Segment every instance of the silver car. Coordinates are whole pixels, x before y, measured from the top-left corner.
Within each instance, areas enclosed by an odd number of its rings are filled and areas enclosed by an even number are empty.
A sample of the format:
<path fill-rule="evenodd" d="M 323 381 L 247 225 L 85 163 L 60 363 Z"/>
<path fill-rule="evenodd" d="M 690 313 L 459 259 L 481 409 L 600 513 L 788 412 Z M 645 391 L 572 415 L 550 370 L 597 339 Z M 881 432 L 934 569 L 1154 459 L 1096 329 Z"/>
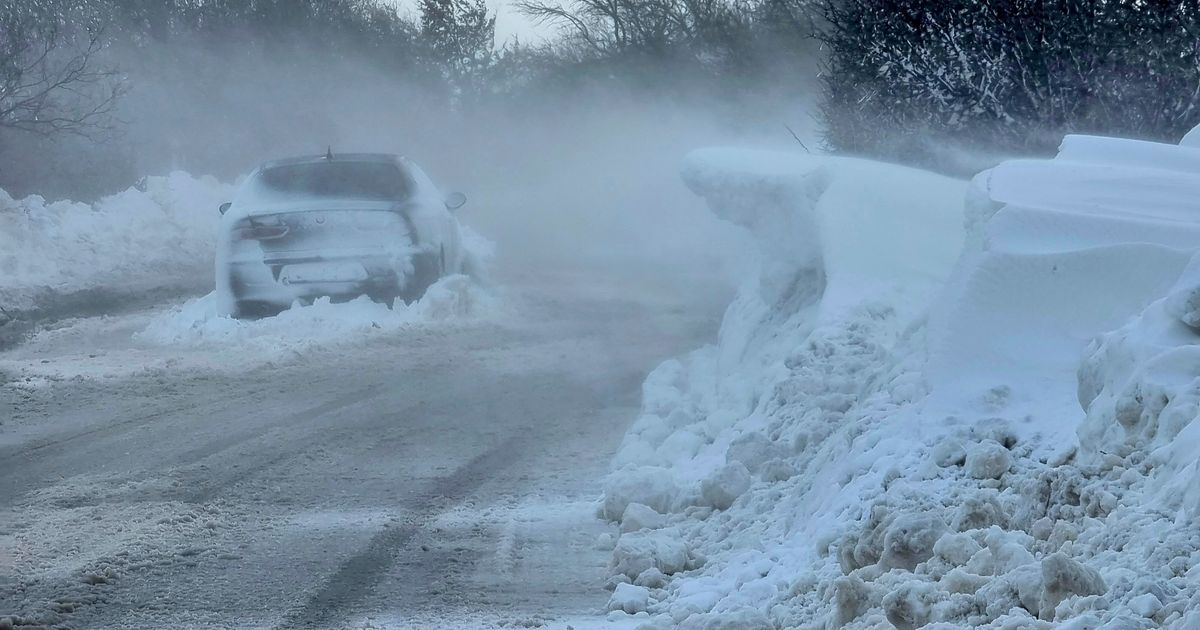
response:
<path fill-rule="evenodd" d="M 385 154 L 329 154 L 265 162 L 248 177 L 231 203 L 222 204 L 215 279 L 220 310 L 235 317 L 259 317 L 275 315 L 297 301 L 307 303 L 321 296 L 344 301 L 363 295 L 388 304 L 395 300 L 416 301 L 440 277 L 465 271 L 460 226 L 451 212 L 467 201 L 461 192 L 443 196 L 417 165 L 402 157 Z"/>

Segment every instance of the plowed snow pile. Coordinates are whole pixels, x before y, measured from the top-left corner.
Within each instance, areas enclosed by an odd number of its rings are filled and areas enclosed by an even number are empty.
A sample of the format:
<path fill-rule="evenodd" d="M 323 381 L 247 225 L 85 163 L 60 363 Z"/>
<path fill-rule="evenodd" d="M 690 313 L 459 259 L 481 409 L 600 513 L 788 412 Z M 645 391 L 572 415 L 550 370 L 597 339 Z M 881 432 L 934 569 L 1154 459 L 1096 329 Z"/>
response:
<path fill-rule="evenodd" d="M 162 312 L 153 318 L 144 330 L 133 336 L 138 341 L 163 346 L 228 347 L 268 354 L 292 353 L 300 350 L 345 342 L 364 342 L 370 335 L 391 333 L 416 324 L 481 317 L 497 309 L 495 297 L 466 275 L 454 275 L 443 278 L 431 286 L 420 300 L 408 305 L 398 299 L 393 306 L 375 302 L 364 296 L 345 303 L 333 303 L 327 298 L 320 298 L 310 305 L 297 304 L 275 316 L 256 320 L 240 320 L 218 314 L 215 293 L 190 300 L 184 304 Z"/>
<path fill-rule="evenodd" d="M 147 177 L 138 187 L 104 198 L 92 205 L 69 201 L 48 202 L 37 195 L 15 200 L 0 190 L 0 304 L 10 311 L 34 308 L 48 295 L 64 295 L 82 291 L 95 291 L 131 294 L 146 290 L 184 285 L 192 289 L 198 278 L 207 281 L 211 275 L 219 215 L 217 206 L 231 197 L 233 188 L 208 177 L 196 178 L 180 171 L 165 177 Z"/>
<path fill-rule="evenodd" d="M 1007 162 L 967 184 L 918 171 L 856 160 L 724 149 L 697 151 L 685 162 L 684 179 L 719 216 L 749 228 L 762 250 L 761 270 L 746 281 L 725 317 L 717 344 L 663 364 L 646 380 L 642 414 L 630 429 L 606 483 L 602 515 L 619 524 L 619 535 L 599 541 L 613 546 L 611 618 L 641 618 L 648 628 L 1061 628 L 1082 629 L 1200 628 L 1200 393 L 1200 259 L 1188 264 L 1200 241 L 1200 149 L 1112 139 L 1068 136 L 1055 160 Z"/>

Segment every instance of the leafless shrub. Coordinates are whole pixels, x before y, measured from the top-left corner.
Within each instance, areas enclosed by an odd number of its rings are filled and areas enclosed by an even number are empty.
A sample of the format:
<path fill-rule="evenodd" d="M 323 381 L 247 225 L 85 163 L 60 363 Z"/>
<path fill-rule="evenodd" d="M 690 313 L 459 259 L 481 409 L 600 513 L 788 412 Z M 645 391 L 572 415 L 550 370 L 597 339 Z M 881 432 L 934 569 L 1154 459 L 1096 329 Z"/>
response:
<path fill-rule="evenodd" d="M 126 88 L 117 71 L 101 63 L 100 56 L 103 50 L 102 25 L 84 6 L 68 2 L 24 3 L 19 0 L 7 0 L 0 7 L 0 128 L 14 129 L 47 136 L 74 134 L 94 139 L 115 129 L 116 121 L 114 114 L 117 104 Z"/>

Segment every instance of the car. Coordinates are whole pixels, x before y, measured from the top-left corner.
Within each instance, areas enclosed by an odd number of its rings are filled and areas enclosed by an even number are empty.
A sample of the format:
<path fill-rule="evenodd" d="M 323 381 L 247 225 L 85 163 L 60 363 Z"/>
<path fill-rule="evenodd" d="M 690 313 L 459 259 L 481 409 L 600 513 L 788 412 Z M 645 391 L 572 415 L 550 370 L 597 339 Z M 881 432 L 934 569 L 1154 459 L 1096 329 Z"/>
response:
<path fill-rule="evenodd" d="M 223 314 L 239 318 L 258 318 L 277 314 L 297 302 L 308 303 L 322 296 L 341 302 L 365 295 L 373 300 L 389 304 L 415 301 L 442 276 L 467 272 L 460 225 L 452 212 L 467 202 L 462 192 L 443 196 L 426 174 L 413 162 L 398 155 L 358 153 L 340 154 L 327 153 L 265 162 L 249 175 L 231 201 L 220 206 L 221 218 L 216 257 L 217 306 Z"/>

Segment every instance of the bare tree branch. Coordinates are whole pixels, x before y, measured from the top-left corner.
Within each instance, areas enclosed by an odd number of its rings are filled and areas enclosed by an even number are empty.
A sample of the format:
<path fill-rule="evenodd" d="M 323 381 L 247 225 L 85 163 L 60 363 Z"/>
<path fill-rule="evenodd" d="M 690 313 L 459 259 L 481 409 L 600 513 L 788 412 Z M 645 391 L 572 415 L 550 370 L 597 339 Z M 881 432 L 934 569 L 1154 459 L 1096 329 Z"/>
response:
<path fill-rule="evenodd" d="M 0 128 L 15 129 L 45 136 L 71 134 L 95 139 L 114 130 L 119 122 L 115 116 L 116 107 L 127 86 L 116 70 L 102 66 L 99 57 L 104 47 L 101 29 L 96 25 L 67 24 L 65 11 L 72 6 L 68 4 L 30 7 L 17 3 L 7 3 L 0 8 Z"/>

